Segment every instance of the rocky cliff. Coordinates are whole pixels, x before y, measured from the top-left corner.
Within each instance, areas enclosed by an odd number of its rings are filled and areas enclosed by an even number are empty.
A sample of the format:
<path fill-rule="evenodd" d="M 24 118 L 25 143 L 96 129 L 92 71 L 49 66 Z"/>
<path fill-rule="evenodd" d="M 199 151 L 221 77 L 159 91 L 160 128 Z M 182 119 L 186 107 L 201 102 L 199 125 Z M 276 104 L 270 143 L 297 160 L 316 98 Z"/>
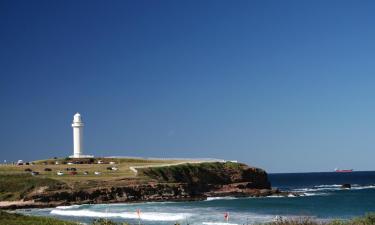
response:
<path fill-rule="evenodd" d="M 230 192 L 235 195 L 247 195 L 250 191 L 252 194 L 255 190 L 268 189 L 272 188 L 268 180 L 267 173 L 263 170 L 258 168 L 250 167 L 244 164 L 228 162 L 224 163 L 214 162 L 216 163 L 185 164 L 176 166 L 147 168 L 141 170 L 140 174 L 148 177 L 158 182 L 169 183 L 181 183 L 187 186 L 189 194 L 193 196 L 198 195 L 206 195 L 225 194 L 225 192 Z"/>
<path fill-rule="evenodd" d="M 216 163 L 185 164 L 173 166 L 144 168 L 138 172 L 138 177 L 134 179 L 121 179 L 109 181 L 98 181 L 86 183 L 81 182 L 72 186 L 62 185 L 58 188 L 42 187 L 33 190 L 23 197 L 23 200 L 33 202 L 35 206 L 41 207 L 63 205 L 91 203 L 109 203 L 122 202 L 145 201 L 186 200 L 196 200 L 216 196 L 264 196 L 279 193 L 272 189 L 267 177 L 267 173 L 262 169 L 250 167 L 244 164 L 234 163 L 229 162 L 223 163 Z"/>

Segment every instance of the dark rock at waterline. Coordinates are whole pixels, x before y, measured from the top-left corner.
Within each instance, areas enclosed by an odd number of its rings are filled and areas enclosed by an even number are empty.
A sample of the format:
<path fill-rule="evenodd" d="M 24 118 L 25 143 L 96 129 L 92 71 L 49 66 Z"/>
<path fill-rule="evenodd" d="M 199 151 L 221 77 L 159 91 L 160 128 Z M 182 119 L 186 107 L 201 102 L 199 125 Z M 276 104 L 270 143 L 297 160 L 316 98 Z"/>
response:
<path fill-rule="evenodd" d="M 343 184 L 342 183 L 341 188 L 346 189 L 350 189 L 351 188 L 351 184 Z"/>

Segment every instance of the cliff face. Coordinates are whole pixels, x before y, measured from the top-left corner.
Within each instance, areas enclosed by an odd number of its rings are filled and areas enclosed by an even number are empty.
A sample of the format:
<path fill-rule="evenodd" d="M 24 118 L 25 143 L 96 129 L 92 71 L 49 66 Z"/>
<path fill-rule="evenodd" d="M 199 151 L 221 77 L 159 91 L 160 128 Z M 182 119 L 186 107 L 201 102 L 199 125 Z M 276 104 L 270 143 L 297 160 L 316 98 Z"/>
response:
<path fill-rule="evenodd" d="M 164 167 L 156 167 L 146 168 L 140 171 L 140 174 L 151 178 L 158 182 L 173 183 L 181 183 L 186 184 L 189 188 L 191 194 L 210 194 L 209 192 L 221 191 L 219 189 L 226 189 L 237 188 L 242 190 L 241 192 L 251 189 L 270 189 L 271 186 L 268 180 L 267 173 L 263 170 L 258 168 L 250 167 L 244 164 L 234 163 L 229 162 L 225 163 L 218 163 L 183 164 L 183 165 Z"/>
<path fill-rule="evenodd" d="M 138 179 L 123 179 L 90 183 L 85 184 L 81 182 L 76 185 L 70 186 L 62 186 L 56 189 L 44 187 L 35 190 L 24 196 L 23 200 L 35 202 L 35 206 L 42 207 L 47 205 L 49 206 L 92 203 L 110 203 L 121 202 L 144 201 L 189 200 L 203 199 L 214 196 L 264 196 L 277 193 L 277 191 L 272 190 L 265 171 L 258 168 L 250 167 L 244 164 L 234 163 L 202 163 L 198 164 L 185 164 L 173 166 L 145 168 L 139 171 Z"/>

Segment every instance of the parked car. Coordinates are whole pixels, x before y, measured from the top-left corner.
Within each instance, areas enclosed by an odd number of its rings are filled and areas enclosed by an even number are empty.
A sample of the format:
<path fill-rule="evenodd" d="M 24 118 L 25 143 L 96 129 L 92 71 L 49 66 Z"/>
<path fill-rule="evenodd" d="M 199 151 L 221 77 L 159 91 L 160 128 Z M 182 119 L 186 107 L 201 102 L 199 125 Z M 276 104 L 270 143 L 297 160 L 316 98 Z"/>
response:
<path fill-rule="evenodd" d="M 101 160 L 98 160 L 97 164 L 103 164 L 105 163 Z"/>
<path fill-rule="evenodd" d="M 73 165 L 75 163 L 71 162 L 66 163 L 69 165 Z"/>
<path fill-rule="evenodd" d="M 101 173 L 102 172 L 95 171 L 94 174 L 96 175 L 100 175 Z"/>
<path fill-rule="evenodd" d="M 32 174 L 30 175 L 34 176 L 39 175 L 39 172 L 36 172 L 34 171 L 30 173 Z"/>
<path fill-rule="evenodd" d="M 82 174 L 87 175 L 90 173 L 87 171 L 86 171 Z"/>
<path fill-rule="evenodd" d="M 109 170 L 112 170 L 112 167 L 108 167 L 105 169 Z"/>
<path fill-rule="evenodd" d="M 68 174 L 72 175 L 76 175 L 78 173 L 74 171 L 73 171 Z"/>
<path fill-rule="evenodd" d="M 109 162 L 109 164 L 113 165 L 117 163 L 114 162 L 113 161 Z"/>
<path fill-rule="evenodd" d="M 52 171 L 52 169 L 50 168 L 45 168 L 44 171 Z"/>
<path fill-rule="evenodd" d="M 60 171 L 59 172 L 58 170 L 57 175 L 61 176 L 65 174 L 64 173 Z"/>
<path fill-rule="evenodd" d="M 117 171 L 119 169 L 117 167 L 113 167 L 111 168 L 113 171 Z"/>
<path fill-rule="evenodd" d="M 29 168 L 28 168 L 23 171 L 27 172 L 29 172 L 33 171 Z"/>

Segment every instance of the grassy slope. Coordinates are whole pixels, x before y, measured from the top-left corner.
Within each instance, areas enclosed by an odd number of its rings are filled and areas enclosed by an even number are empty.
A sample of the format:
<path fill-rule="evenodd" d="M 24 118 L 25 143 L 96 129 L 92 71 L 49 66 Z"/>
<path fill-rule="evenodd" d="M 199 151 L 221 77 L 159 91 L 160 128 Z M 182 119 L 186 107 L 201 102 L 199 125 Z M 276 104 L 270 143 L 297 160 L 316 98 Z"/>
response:
<path fill-rule="evenodd" d="M 160 165 L 178 163 L 184 161 L 170 160 L 156 160 L 134 159 L 107 159 L 99 158 L 94 161 L 101 160 L 107 163 L 111 161 L 117 162 L 115 165 L 103 164 L 76 164 L 72 165 L 62 164 L 67 159 L 45 160 L 37 161 L 35 165 L 23 165 L 19 166 L 15 165 L 0 165 L 0 201 L 7 201 L 20 200 L 25 195 L 31 191 L 39 188 L 47 186 L 53 189 L 60 186 L 66 185 L 72 187 L 76 187 L 87 188 L 93 186 L 97 186 L 97 183 L 105 181 L 106 184 L 111 185 L 123 178 L 136 178 L 135 173 L 128 168 L 132 166 L 137 166 Z M 73 168 L 73 167 L 77 169 L 77 175 L 70 175 L 66 168 Z M 28 168 L 41 174 L 37 176 L 31 176 L 29 172 L 24 171 Z M 117 167 L 119 171 L 110 171 L 105 168 L 113 166 Z M 56 175 L 56 171 L 62 171 L 66 174 L 62 176 Z M 101 172 L 101 175 L 94 175 L 95 170 Z M 88 171 L 90 175 L 83 175 L 83 171 Z M 45 168 L 49 168 L 53 171 L 44 171 Z M 61 164 L 54 165 L 57 160 Z M 47 162 L 47 166 L 43 164 Z"/>
<path fill-rule="evenodd" d="M 32 170 L 40 173 L 40 177 L 49 178 L 61 181 L 68 182 L 72 181 L 97 180 L 108 180 L 120 178 L 134 178 L 135 176 L 134 172 L 129 169 L 129 167 L 134 166 L 159 165 L 181 162 L 183 161 L 171 160 L 156 160 L 134 159 L 100 159 L 106 162 L 113 161 L 117 163 L 115 165 L 103 164 L 76 164 L 72 165 L 62 164 L 64 161 L 64 159 L 60 159 L 56 160 L 45 160 L 37 161 L 35 165 L 24 165 L 20 166 L 12 165 L 0 165 L 0 175 L 29 174 L 23 170 L 28 168 Z M 77 169 L 78 174 L 74 176 L 70 175 L 66 168 L 71 168 L 73 167 Z M 105 168 L 114 166 L 118 168 L 118 171 L 110 171 Z M 58 171 L 62 171 L 66 174 L 62 176 L 57 176 L 56 173 Z M 90 175 L 83 175 L 83 171 L 88 171 Z M 95 171 L 101 172 L 101 175 L 94 175 Z M 59 161 L 61 163 L 59 165 L 55 165 L 55 161 Z M 49 168 L 53 171 L 44 171 L 45 168 Z M 49 164 L 46 165 L 42 164 L 45 162 Z M 99 159 L 95 159 L 96 163 Z"/>
<path fill-rule="evenodd" d="M 51 188 L 57 187 L 58 185 L 62 185 L 62 183 L 54 179 L 38 177 L 34 177 L 28 174 L 14 174 L 10 175 L 2 174 L 0 176 L 0 201 L 5 201 L 18 200 L 22 198 L 27 193 L 35 188 L 47 186 Z"/>
<path fill-rule="evenodd" d="M 78 225 L 79 223 L 70 222 L 58 220 L 53 218 L 43 217 L 31 216 L 27 216 L 13 213 L 9 213 L 2 211 L 0 211 L 0 224 L 3 225 Z"/>

